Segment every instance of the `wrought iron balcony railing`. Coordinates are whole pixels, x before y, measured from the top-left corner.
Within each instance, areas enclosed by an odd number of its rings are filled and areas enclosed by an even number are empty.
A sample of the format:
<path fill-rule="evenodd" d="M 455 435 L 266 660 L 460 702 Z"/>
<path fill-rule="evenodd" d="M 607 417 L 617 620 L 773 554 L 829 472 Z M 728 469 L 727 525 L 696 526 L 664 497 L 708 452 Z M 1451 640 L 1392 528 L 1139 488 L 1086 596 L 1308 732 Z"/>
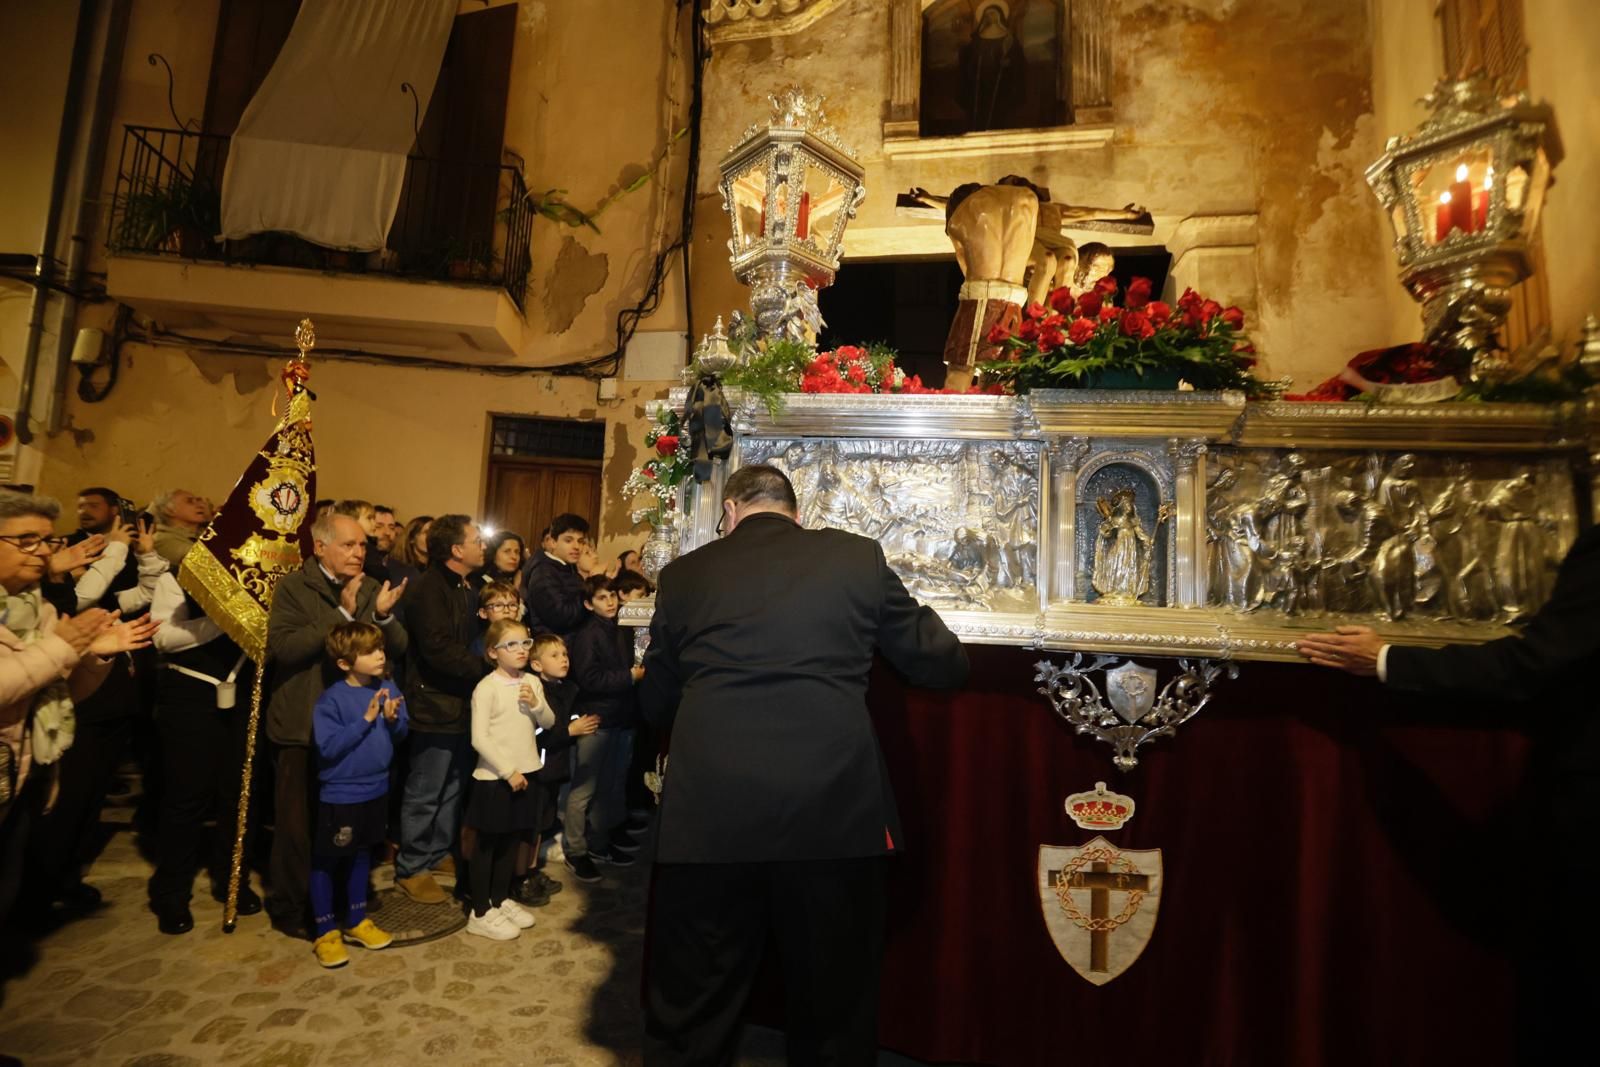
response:
<path fill-rule="evenodd" d="M 467 163 L 410 155 L 400 202 L 383 251 L 368 253 L 325 248 L 288 233 L 263 233 L 240 240 L 221 240 L 220 189 L 230 141 L 229 136 L 130 125 L 125 132 L 111 212 L 108 246 L 112 252 L 166 255 L 228 263 L 265 264 L 344 273 L 371 273 L 501 287 L 522 310 L 531 270 L 530 240 L 533 215 L 520 169 L 512 165 Z"/>

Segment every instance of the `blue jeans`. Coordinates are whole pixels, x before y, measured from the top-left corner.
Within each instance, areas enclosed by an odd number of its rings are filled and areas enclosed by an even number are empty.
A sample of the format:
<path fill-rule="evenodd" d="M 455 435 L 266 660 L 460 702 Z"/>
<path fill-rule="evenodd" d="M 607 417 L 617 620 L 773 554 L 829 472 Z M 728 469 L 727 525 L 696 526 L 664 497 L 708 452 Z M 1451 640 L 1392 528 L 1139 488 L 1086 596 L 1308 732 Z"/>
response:
<path fill-rule="evenodd" d="M 434 868 L 449 854 L 458 834 L 464 784 L 474 765 L 474 755 L 469 734 L 413 732 L 410 737 L 410 766 L 400 811 L 400 840 L 395 872 L 397 878 L 413 877 Z"/>
<path fill-rule="evenodd" d="M 600 729 L 593 734 L 576 738 L 574 743 L 573 775 L 563 815 L 564 852 L 572 857 L 607 849 L 611 833 L 626 816 L 625 794 L 626 778 L 631 761 L 633 729 Z"/>

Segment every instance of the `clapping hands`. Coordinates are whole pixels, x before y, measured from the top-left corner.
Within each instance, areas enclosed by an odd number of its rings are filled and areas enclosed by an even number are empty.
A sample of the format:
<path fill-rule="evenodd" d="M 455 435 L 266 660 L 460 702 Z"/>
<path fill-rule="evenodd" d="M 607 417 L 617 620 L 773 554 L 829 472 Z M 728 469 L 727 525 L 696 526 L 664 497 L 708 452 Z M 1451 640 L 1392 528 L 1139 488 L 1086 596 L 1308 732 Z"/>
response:
<path fill-rule="evenodd" d="M 160 622 L 146 615 L 127 621 L 113 621 L 89 646 L 89 651 L 104 658 L 149 647 L 153 635 L 161 626 Z"/>
<path fill-rule="evenodd" d="M 373 695 L 364 715 L 365 721 L 374 723 L 380 715 L 389 723 L 397 722 L 398 712 L 404 697 L 396 695 L 391 697 L 386 689 L 380 688 Z"/>
<path fill-rule="evenodd" d="M 51 577 L 55 578 L 89 565 L 97 560 L 103 553 L 107 544 L 107 537 L 96 534 L 51 554 L 48 563 L 48 570 Z"/>
<path fill-rule="evenodd" d="M 403 594 L 409 580 L 404 578 L 398 586 L 392 587 L 390 583 L 385 580 L 377 595 L 374 606 L 375 615 L 379 617 L 388 617 Z"/>
<path fill-rule="evenodd" d="M 58 620 L 52 633 L 68 642 L 79 654 L 88 653 L 103 657 L 107 657 L 148 647 L 154 634 L 162 624 L 146 615 L 129 621 L 119 621 L 119 613 L 98 608 L 91 608 L 76 615 Z"/>

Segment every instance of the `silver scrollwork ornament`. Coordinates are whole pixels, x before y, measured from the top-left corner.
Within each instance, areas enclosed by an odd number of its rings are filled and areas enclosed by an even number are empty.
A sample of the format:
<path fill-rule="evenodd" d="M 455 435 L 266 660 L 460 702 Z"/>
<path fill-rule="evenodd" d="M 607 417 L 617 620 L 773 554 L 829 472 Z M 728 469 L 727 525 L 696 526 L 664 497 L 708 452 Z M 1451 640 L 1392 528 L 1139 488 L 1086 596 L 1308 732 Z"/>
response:
<path fill-rule="evenodd" d="M 1114 747 L 1113 764 L 1123 772 L 1138 766 L 1137 749 L 1158 738 L 1175 736 L 1177 728 L 1196 716 L 1211 699 L 1214 682 L 1225 673 L 1230 680 L 1238 676 L 1238 665 L 1232 662 L 1178 659 L 1180 673 L 1158 690 L 1156 670 L 1130 660 L 1119 664 L 1119 656 L 1096 655 L 1086 664 L 1084 653 L 1077 653 L 1062 667 L 1044 659 L 1036 664 L 1035 683 L 1042 683 L 1038 691 L 1048 699 L 1054 711 L 1080 734 L 1087 734 Z M 1103 671 L 1104 693 L 1090 675 Z"/>

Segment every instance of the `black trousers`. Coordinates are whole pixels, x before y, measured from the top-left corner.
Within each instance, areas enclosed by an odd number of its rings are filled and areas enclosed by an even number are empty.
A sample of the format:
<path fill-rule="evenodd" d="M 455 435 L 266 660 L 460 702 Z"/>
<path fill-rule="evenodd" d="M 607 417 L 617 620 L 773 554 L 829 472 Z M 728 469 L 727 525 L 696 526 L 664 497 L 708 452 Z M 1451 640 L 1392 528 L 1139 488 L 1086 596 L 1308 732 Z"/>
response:
<path fill-rule="evenodd" d="M 226 889 L 236 828 L 249 710 L 246 702 L 228 710 L 217 709 L 215 686 L 165 669 L 158 681 L 157 725 L 163 752 L 164 786 L 158 820 L 157 868 L 148 885 L 152 902 L 188 902 L 200 860 L 205 821 L 216 820 L 206 861 L 214 891 Z M 247 694 L 251 683 L 248 668 L 239 679 L 239 689 Z"/>
<path fill-rule="evenodd" d="M 770 932 L 776 939 L 785 984 L 788 1061 L 791 1065 L 867 1065 L 877 1063 L 877 1015 L 886 897 L 887 856 L 831 860 L 737 864 L 657 864 L 654 869 L 646 954 L 646 1026 L 644 1063 L 649 1067 L 734 1064 L 740 1020 Z"/>
<path fill-rule="evenodd" d="M 4 927 L 19 894 L 28 866 L 26 859 L 28 842 L 35 832 L 49 793 L 53 768 L 33 765 L 23 786 L 15 795 L 0 821 L 0 930 Z M 0 961 L 4 961 L 6 955 L 0 951 Z M 0 939 L 0 947 L 4 944 L 9 939 Z"/>
<path fill-rule="evenodd" d="M 267 908 L 275 922 L 295 926 L 309 924 L 309 885 L 312 860 L 311 829 L 317 814 L 318 794 L 317 767 L 314 750 L 307 746 L 286 746 L 275 746 L 273 759 L 275 772 L 273 833 L 269 872 L 271 892 Z"/>
<path fill-rule="evenodd" d="M 30 876 L 28 893 L 32 906 L 43 905 L 78 886 L 105 799 L 117 769 L 131 749 L 134 727 L 132 714 L 104 719 L 79 719 L 73 743 L 60 758 L 60 788 L 54 808 L 44 816 L 29 845 Z"/>

